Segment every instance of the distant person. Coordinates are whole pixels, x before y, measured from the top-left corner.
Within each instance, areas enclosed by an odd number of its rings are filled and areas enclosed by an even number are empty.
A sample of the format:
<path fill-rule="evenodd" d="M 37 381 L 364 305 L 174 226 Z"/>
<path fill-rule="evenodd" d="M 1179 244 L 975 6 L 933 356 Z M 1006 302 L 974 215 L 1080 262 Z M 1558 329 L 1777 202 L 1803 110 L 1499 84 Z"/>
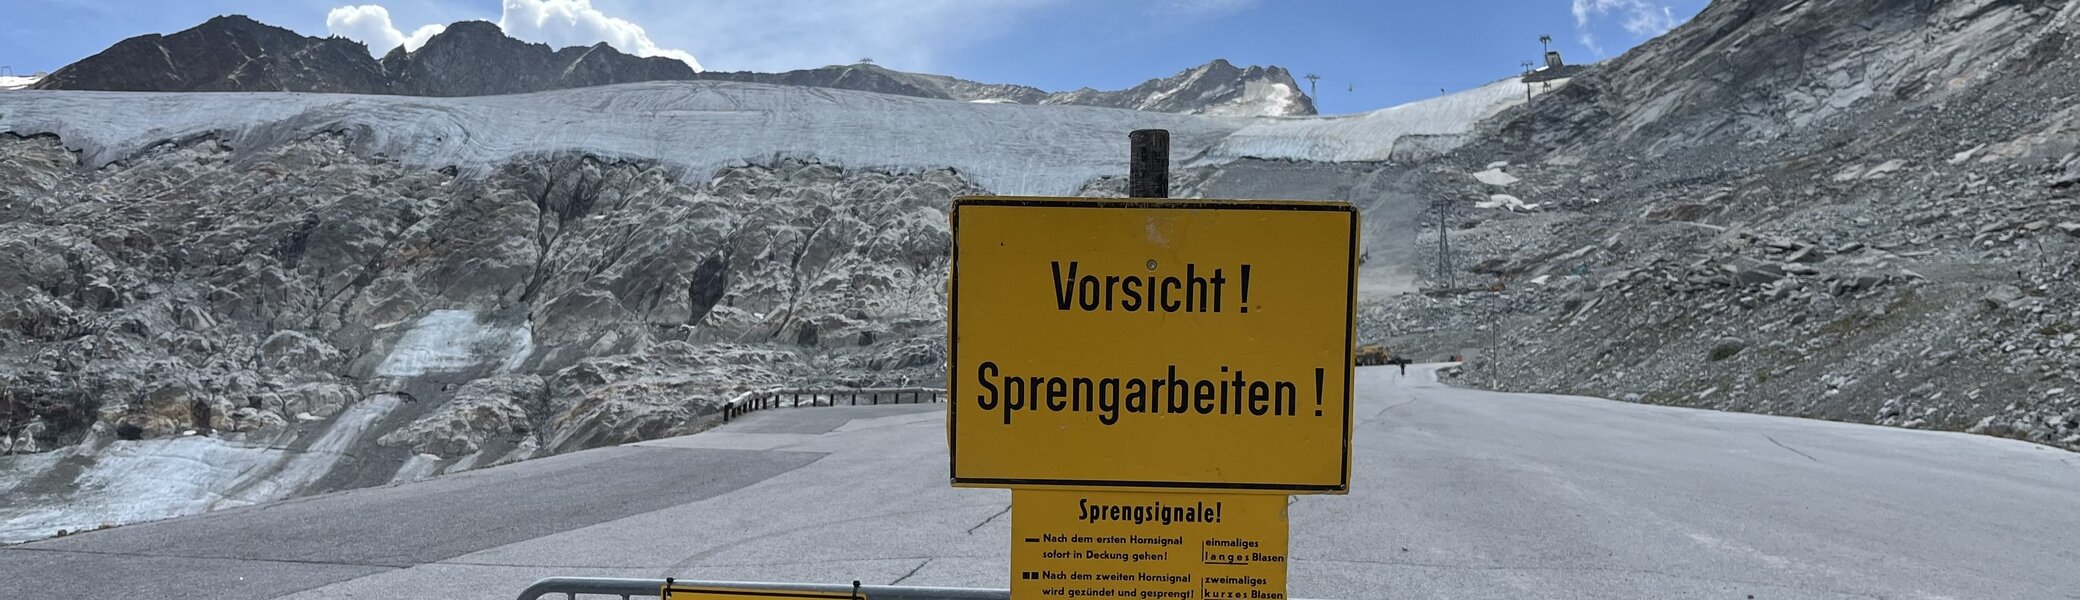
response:
<path fill-rule="evenodd" d="M 1399 365 L 1400 371 L 1400 375 L 1406 375 L 1406 369 L 1410 361 L 1404 357 L 1396 357 L 1395 361 Z"/>

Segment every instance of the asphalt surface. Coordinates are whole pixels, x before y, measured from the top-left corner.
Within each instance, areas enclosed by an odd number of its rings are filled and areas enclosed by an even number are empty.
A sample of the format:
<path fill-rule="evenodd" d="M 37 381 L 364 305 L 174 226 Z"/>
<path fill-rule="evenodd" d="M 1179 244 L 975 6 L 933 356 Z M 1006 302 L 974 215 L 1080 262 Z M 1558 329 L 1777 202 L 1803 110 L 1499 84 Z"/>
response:
<path fill-rule="evenodd" d="M 1475 392 L 1437 385 L 1425 369 L 1361 368 L 1352 495 L 1300 497 L 1292 505 L 1290 594 L 1304 598 L 2080 598 L 2074 578 L 2080 554 L 2080 455 L 2006 439 L 1630 404 L 1588 398 Z M 0 548 L 0 598 L 466 598 L 505 599 L 538 577 L 566 575 L 994 587 L 1008 586 L 1009 492 L 949 488 L 945 480 L 944 416 L 941 405 L 775 409 L 702 434 L 519 463 L 412 484 L 357 490 Z"/>

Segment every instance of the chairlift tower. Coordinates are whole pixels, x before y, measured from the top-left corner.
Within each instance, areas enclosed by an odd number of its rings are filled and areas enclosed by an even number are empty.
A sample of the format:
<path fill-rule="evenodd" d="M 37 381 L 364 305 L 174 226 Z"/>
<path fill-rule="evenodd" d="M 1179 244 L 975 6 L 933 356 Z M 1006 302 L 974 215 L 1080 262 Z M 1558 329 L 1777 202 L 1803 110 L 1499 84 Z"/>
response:
<path fill-rule="evenodd" d="M 1309 73 L 1303 76 L 1310 82 L 1310 98 L 1317 98 L 1316 90 L 1316 86 L 1320 76 L 1313 73 Z"/>
<path fill-rule="evenodd" d="M 1526 100 L 1527 104 L 1532 101 L 1533 88 L 1532 83 L 1529 78 L 1533 72 L 1534 61 L 1526 60 L 1520 62 L 1523 69 L 1523 78 L 1526 88 Z"/>

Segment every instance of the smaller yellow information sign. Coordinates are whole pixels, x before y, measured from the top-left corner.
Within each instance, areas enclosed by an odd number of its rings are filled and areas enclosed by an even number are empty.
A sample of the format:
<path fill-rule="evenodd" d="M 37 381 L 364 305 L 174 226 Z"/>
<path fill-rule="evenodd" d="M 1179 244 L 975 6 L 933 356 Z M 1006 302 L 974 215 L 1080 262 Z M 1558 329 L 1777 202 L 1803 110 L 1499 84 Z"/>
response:
<path fill-rule="evenodd" d="M 1011 600 L 1284 600 L 1287 587 L 1288 497 L 1269 495 L 1140 492 L 1098 492 L 1013 489 Z"/>
<path fill-rule="evenodd" d="M 659 594 L 663 600 L 864 600 L 868 597 L 863 591 L 857 594 L 850 592 L 830 592 L 777 588 L 770 589 L 711 587 L 668 583 Z"/>

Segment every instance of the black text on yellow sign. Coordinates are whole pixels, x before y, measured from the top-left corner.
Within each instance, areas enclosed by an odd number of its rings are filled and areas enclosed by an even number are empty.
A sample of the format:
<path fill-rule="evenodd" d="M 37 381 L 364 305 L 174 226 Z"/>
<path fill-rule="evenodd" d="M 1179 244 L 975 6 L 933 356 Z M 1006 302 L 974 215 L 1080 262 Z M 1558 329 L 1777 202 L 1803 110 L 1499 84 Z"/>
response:
<path fill-rule="evenodd" d="M 1039 198 L 964 198 L 956 202 L 950 310 L 950 477 L 957 486 L 1305 493 L 1342 493 L 1349 487 L 1350 359 L 1358 220 L 1349 204 L 1324 202 L 1174 201 Z"/>
<path fill-rule="evenodd" d="M 1281 600 L 1287 596 L 1287 497 L 1271 495 L 1014 489 L 1012 513 L 1011 600 Z"/>
<path fill-rule="evenodd" d="M 661 589 L 660 596 L 661 600 L 866 600 L 866 593 L 834 592 L 779 588 L 742 588 L 703 586 L 669 583 Z"/>

